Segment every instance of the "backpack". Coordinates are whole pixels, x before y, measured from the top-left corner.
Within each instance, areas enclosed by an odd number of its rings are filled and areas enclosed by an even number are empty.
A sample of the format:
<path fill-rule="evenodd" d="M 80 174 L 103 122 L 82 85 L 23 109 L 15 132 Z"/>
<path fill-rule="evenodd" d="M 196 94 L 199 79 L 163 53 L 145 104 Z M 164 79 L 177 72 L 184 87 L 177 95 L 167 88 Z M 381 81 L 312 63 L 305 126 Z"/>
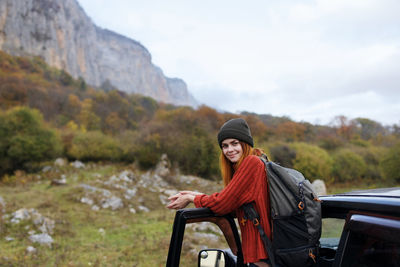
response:
<path fill-rule="evenodd" d="M 262 155 L 260 158 L 265 165 L 267 175 L 271 213 L 270 215 L 272 231 L 272 241 L 267 237 L 263 229 L 259 223 L 259 216 L 252 203 L 249 203 L 242 206 L 246 219 L 250 219 L 259 231 L 273 267 L 278 266 L 311 266 L 316 265 L 317 259 L 319 252 L 319 241 L 321 234 L 321 204 L 309 181 L 298 171 L 293 169 L 283 167 L 273 162 L 268 161 L 267 155 Z"/>

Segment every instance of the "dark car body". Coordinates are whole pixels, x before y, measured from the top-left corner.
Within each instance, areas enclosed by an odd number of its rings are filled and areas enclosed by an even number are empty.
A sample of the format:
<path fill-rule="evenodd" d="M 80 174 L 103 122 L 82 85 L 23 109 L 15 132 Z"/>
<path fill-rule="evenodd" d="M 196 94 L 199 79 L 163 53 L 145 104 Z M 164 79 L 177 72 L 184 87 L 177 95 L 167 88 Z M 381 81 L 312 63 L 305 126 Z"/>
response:
<path fill-rule="evenodd" d="M 325 196 L 321 196 L 322 219 L 332 218 L 342 220 L 344 225 L 339 227 L 339 236 L 335 238 L 321 238 L 321 244 L 319 262 L 319 266 L 400 266 L 400 188 L 387 188 L 362 191 L 353 191 L 348 193 Z M 198 262 L 199 267 L 203 255 L 216 251 L 219 258 L 223 254 L 223 265 L 216 264 L 211 266 L 233 266 L 237 267 L 244 266 L 240 238 L 234 219 L 228 215 L 222 216 L 216 215 L 206 208 L 198 209 L 184 209 L 176 211 L 166 267 L 177 267 L 180 263 L 180 257 L 186 224 L 207 221 L 214 223 L 220 228 L 230 249 L 207 249 L 199 253 Z"/>

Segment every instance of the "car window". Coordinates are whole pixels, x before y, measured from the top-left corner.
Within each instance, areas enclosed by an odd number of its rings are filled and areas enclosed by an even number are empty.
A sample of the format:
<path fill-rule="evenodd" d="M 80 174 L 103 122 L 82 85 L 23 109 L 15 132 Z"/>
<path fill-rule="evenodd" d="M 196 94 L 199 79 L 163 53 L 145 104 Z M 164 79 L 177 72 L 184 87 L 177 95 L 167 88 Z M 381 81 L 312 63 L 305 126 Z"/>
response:
<path fill-rule="evenodd" d="M 341 266 L 370 267 L 380 266 L 399 267 L 400 265 L 400 218 L 384 216 L 363 214 L 353 214 L 350 218 L 346 226 L 346 230 L 347 234 L 345 242 L 343 242 L 344 246 L 343 255 L 341 261 Z"/>
<path fill-rule="evenodd" d="M 351 266 L 358 267 L 356 266 L 371 267 L 378 267 L 382 266 L 391 267 L 391 266 L 396 267 L 400 266 L 400 242 L 392 242 L 359 233 L 354 233 L 352 232 L 349 236 L 348 242 L 348 246 L 344 255 L 343 266 Z"/>
<path fill-rule="evenodd" d="M 198 260 L 198 255 L 201 250 L 206 249 L 229 249 L 229 245 L 226 238 L 230 239 L 231 231 L 229 226 L 229 222 L 224 218 L 220 218 L 213 220 L 213 218 L 210 218 L 211 222 L 209 221 L 205 221 L 197 222 L 199 221 L 188 222 L 185 227 L 185 234 L 183 239 L 181 256 L 180 261 L 180 266 L 197 266 Z M 223 228 L 225 235 L 221 229 Z"/>
<path fill-rule="evenodd" d="M 345 220 L 346 219 L 328 218 L 323 218 L 322 221 L 322 230 L 320 242 L 322 247 L 332 248 L 333 249 L 337 249 L 341 235 L 344 226 Z"/>

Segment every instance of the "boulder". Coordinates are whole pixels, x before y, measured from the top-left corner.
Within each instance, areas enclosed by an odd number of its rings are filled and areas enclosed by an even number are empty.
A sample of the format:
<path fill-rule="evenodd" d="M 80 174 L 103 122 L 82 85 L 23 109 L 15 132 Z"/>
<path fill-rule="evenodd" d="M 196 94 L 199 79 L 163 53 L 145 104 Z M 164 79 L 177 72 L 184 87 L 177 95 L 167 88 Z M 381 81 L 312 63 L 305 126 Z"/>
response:
<path fill-rule="evenodd" d="M 57 158 L 54 163 L 54 165 L 59 167 L 63 167 L 67 165 L 67 161 L 65 159 L 61 158 Z"/>
<path fill-rule="evenodd" d="M 136 214 L 136 210 L 132 207 L 130 209 L 129 207 L 129 212 L 134 213 L 132 214 Z"/>
<path fill-rule="evenodd" d="M 317 179 L 313 182 L 312 181 L 312 185 L 314 189 L 314 190 L 317 194 L 318 196 L 322 195 L 326 195 L 327 193 L 325 184 L 323 180 Z"/>
<path fill-rule="evenodd" d="M 102 204 L 102 208 L 111 208 L 112 210 L 116 210 L 124 207 L 122 200 L 120 198 L 113 196 L 112 196 L 109 198 L 103 199 Z"/>
<path fill-rule="evenodd" d="M 51 169 L 52 171 L 52 167 L 50 166 L 45 166 L 44 168 L 43 166 L 42 172 L 45 173 L 50 171 Z"/>
<path fill-rule="evenodd" d="M 167 154 L 162 154 L 160 160 L 156 166 L 155 170 L 155 174 L 156 174 L 163 178 L 167 177 L 170 173 L 170 165 L 171 165 L 168 158 Z"/>
<path fill-rule="evenodd" d="M 150 210 L 146 207 L 142 205 L 140 205 L 139 204 L 138 209 L 144 212 L 150 212 Z"/>
<path fill-rule="evenodd" d="M 22 220 L 26 220 L 31 218 L 30 213 L 28 209 L 23 208 L 16 211 L 12 214 L 11 222 L 14 223 L 18 223 Z"/>
<path fill-rule="evenodd" d="M 14 240 L 14 238 L 9 236 L 8 236 L 4 238 L 6 239 L 5 240 L 9 242 Z"/>
<path fill-rule="evenodd" d="M 29 246 L 26 248 L 26 252 L 29 254 L 33 254 L 37 252 L 36 248 L 32 247 L 33 246 Z"/>
<path fill-rule="evenodd" d="M 71 166 L 78 169 L 86 167 L 85 166 L 85 164 L 80 161 L 77 160 L 69 164 L 71 165 Z"/>
<path fill-rule="evenodd" d="M 53 186 L 60 186 L 67 185 L 67 183 L 66 176 L 64 175 L 62 175 L 60 179 L 54 179 L 52 180 L 50 185 Z"/>
<path fill-rule="evenodd" d="M 47 233 L 44 233 L 40 234 L 36 234 L 29 236 L 29 238 L 32 242 L 42 244 L 40 245 L 45 245 L 50 247 L 53 242 L 53 241 L 52 237 L 48 234 Z"/>

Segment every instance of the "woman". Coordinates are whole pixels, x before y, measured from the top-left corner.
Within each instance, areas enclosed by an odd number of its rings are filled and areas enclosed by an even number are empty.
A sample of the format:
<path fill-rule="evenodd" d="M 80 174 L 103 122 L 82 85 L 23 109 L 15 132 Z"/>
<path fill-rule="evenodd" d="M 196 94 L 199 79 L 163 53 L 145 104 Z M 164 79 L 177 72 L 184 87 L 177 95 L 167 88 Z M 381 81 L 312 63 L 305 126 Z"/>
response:
<path fill-rule="evenodd" d="M 170 202 L 167 207 L 171 209 L 182 209 L 192 202 L 198 207 L 207 207 L 217 214 L 228 214 L 235 211 L 240 226 L 242 237 L 242 244 L 244 260 L 250 266 L 258 266 L 262 267 L 269 266 L 268 261 L 268 257 L 259 233 L 252 223 L 244 218 L 244 212 L 240 207 L 246 203 L 254 202 L 256 209 L 260 216 L 261 223 L 267 236 L 271 237 L 271 230 L 269 216 L 269 200 L 267 188 L 267 179 L 264 164 L 259 158 L 262 152 L 260 149 L 254 149 L 253 139 L 249 128 L 245 120 L 238 118 L 227 121 L 221 128 L 218 134 L 218 142 L 221 148 L 220 163 L 221 172 L 225 187 L 221 192 L 208 195 L 191 191 L 183 191 L 169 198 Z"/>

